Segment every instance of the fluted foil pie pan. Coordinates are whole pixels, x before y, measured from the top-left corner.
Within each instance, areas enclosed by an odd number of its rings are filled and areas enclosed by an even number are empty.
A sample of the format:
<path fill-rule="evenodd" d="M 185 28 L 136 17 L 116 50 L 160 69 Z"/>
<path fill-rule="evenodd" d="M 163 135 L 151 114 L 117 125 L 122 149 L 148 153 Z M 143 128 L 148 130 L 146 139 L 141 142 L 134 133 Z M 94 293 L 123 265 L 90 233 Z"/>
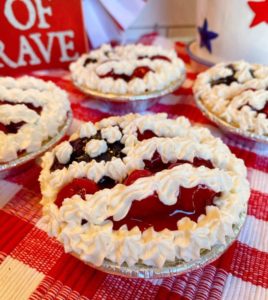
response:
<path fill-rule="evenodd" d="M 182 85 L 185 80 L 185 72 L 183 72 L 178 80 L 174 81 L 162 90 L 135 95 L 131 94 L 127 94 L 121 95 L 122 94 L 105 93 L 95 90 L 91 89 L 84 85 L 80 85 L 77 81 L 73 79 L 74 85 L 81 91 L 92 98 L 87 100 L 97 109 L 107 112 L 111 112 L 119 114 L 133 112 L 141 112 L 145 110 L 158 102 L 162 97 L 175 91 Z"/>
<path fill-rule="evenodd" d="M 168 277 L 174 276 L 181 275 L 185 273 L 193 271 L 199 268 L 203 267 L 219 258 L 233 243 L 236 239 L 245 221 L 246 217 L 247 206 L 245 206 L 245 211 L 241 214 L 239 224 L 233 225 L 234 237 L 226 237 L 226 245 L 218 245 L 214 246 L 211 250 L 203 250 L 199 259 L 188 262 L 181 260 L 177 260 L 173 262 L 167 263 L 160 269 L 156 267 L 147 266 L 141 263 L 136 264 L 130 267 L 125 263 L 120 266 L 108 260 L 104 260 L 103 264 L 99 267 L 89 263 L 85 263 L 89 266 L 96 269 L 110 274 L 117 275 L 129 278 L 137 278 L 152 279 Z M 79 259 L 78 255 L 71 254 Z"/>
<path fill-rule="evenodd" d="M 63 138 L 70 126 L 72 121 L 72 115 L 71 111 L 69 111 L 65 122 L 60 129 L 57 135 L 50 139 L 42 145 L 42 146 L 38 151 L 26 154 L 16 159 L 6 163 L 0 164 L 0 179 L 17 173 L 29 167 L 34 160 L 47 151 L 51 148 L 52 148 Z"/>
<path fill-rule="evenodd" d="M 202 100 L 197 97 L 195 97 L 195 101 L 198 107 L 206 117 L 216 124 L 227 133 L 231 134 L 231 137 L 239 138 L 243 140 L 244 141 L 250 141 L 264 143 L 268 143 L 268 136 L 261 135 L 251 132 L 243 130 L 240 128 L 227 122 L 216 115 L 212 112 L 203 104 Z"/>

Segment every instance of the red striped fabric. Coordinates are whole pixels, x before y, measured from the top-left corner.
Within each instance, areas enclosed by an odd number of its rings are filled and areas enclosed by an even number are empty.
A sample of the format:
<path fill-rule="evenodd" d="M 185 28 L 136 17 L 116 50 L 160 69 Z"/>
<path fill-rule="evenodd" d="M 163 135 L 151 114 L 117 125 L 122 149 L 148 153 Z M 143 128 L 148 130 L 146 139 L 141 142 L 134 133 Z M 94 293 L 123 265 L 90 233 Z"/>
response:
<path fill-rule="evenodd" d="M 254 216 L 255 218 L 268 222 L 268 206 L 266 202 L 267 202 L 267 195 L 259 192 L 257 191 L 252 190 L 251 192 L 251 196 L 249 200 L 248 215 Z"/>
<path fill-rule="evenodd" d="M 6 254 L 10 254 L 12 250 L 16 248 L 17 246 L 25 237 L 31 230 L 32 229 L 32 225 L 26 222 L 15 216 L 9 215 L 9 214 L 5 212 L 0 210 L 0 251 L 6 253 Z"/>
<path fill-rule="evenodd" d="M 4 205 L 0 211 L 0 294 L 0 299 L 7 299 L 18 285 L 21 293 L 25 299 L 37 300 L 42 299 L 74 299 L 78 300 L 115 299 L 144 299 L 173 300 L 182 299 L 189 300 L 198 299 L 203 300 L 228 298 L 238 288 L 247 293 L 247 289 L 251 291 L 248 299 L 262 300 L 268 293 L 268 223 L 268 187 L 266 187 L 266 174 L 268 167 L 268 151 L 253 143 L 242 143 L 228 137 L 203 115 L 194 104 L 191 86 L 197 75 L 188 66 L 187 80 L 182 88 L 174 92 L 172 99 L 165 99 L 151 108 L 151 112 L 166 112 L 173 117 L 181 115 L 188 117 L 192 122 L 205 125 L 217 132 L 231 148 L 232 152 L 245 161 L 248 168 L 252 189 L 248 210 L 248 217 L 237 241 L 215 262 L 195 271 L 180 276 L 161 279 L 146 280 L 140 279 L 129 279 L 103 273 L 88 266 L 68 254 L 65 254 L 61 245 L 36 226 L 41 215 L 40 194 L 39 184 L 37 180 L 40 168 L 36 162 L 31 167 L 0 182 L 0 205 L 3 198 L 13 196 L 3 200 Z M 89 99 L 73 86 L 67 72 L 52 72 L 48 73 L 44 72 L 36 72 L 35 76 L 53 81 L 69 93 L 74 114 L 75 121 L 97 121 L 109 114 L 89 107 Z M 176 43 L 175 48 L 186 63 L 190 62 L 183 43 Z M 149 44 L 155 42 L 157 35 L 153 34 L 143 37 L 142 42 Z M 17 188 L 15 195 L 1 189 L 2 185 L 11 190 Z M 6 283 L 5 278 L 9 273 L 10 280 Z M 225 284 L 228 280 L 228 292 L 225 288 Z M 1 282 L 5 282 L 5 286 L 1 286 Z"/>

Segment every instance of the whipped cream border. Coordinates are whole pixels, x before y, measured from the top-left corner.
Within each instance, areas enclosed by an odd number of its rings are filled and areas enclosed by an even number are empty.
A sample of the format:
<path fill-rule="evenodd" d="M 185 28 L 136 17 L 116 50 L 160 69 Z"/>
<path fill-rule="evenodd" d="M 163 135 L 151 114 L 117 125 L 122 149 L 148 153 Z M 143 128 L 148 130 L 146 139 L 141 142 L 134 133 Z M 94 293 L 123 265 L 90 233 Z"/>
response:
<path fill-rule="evenodd" d="M 132 139 L 133 143 L 127 152 L 127 156 L 121 161 L 126 167 L 125 177 L 140 164 L 144 158 L 149 159 L 157 148 L 163 160 L 170 161 L 183 158 L 190 161 L 196 156 L 211 160 L 216 168 L 211 170 L 205 167 L 194 168 L 191 164 L 184 164 L 169 170 L 165 170 L 153 176 L 137 180 L 136 184 L 146 184 L 136 190 L 143 192 L 149 183 L 153 184 L 153 177 L 157 178 L 167 173 L 180 171 L 176 176 L 179 181 L 179 186 L 189 187 L 189 182 L 197 183 L 205 180 L 210 187 L 213 180 L 213 189 L 223 192 L 220 198 L 214 200 L 216 206 L 206 207 L 206 215 L 201 215 L 196 223 L 185 217 L 178 222 L 178 230 L 172 231 L 166 229 L 160 232 L 156 232 L 151 228 L 142 232 L 136 227 L 129 231 L 125 225 L 116 231 L 112 231 L 112 222 L 104 221 L 108 215 L 120 219 L 126 214 L 131 205 L 131 201 L 118 201 L 117 197 L 110 195 L 121 193 L 124 185 L 118 184 L 112 189 L 104 189 L 93 195 L 86 195 L 86 202 L 76 195 L 69 199 L 65 199 L 60 209 L 54 204 L 58 192 L 62 186 L 74 178 L 87 177 L 97 182 L 98 180 L 90 175 L 102 168 L 106 165 L 92 161 L 89 165 L 84 162 L 74 163 L 63 169 L 49 172 L 55 153 L 49 152 L 43 157 L 43 168 L 40 178 L 43 197 L 42 201 L 44 205 L 42 223 L 46 226 L 49 233 L 63 243 L 66 252 L 73 252 L 83 260 L 100 266 L 106 257 L 119 265 L 125 262 L 130 266 L 140 261 L 147 265 L 161 267 L 168 261 L 173 261 L 177 258 L 189 261 L 200 257 L 200 250 L 208 249 L 217 244 L 225 244 L 227 236 L 233 237 L 233 225 L 238 224 L 241 213 L 245 211 L 250 192 L 248 182 L 246 178 L 246 169 L 242 160 L 236 158 L 224 144 L 218 139 L 213 137 L 207 129 L 191 125 L 186 118 L 180 117 L 175 120 L 167 119 L 166 114 L 160 114 L 145 116 L 131 114 L 123 117 L 112 117 L 95 124 L 97 128 L 120 125 L 124 133 L 122 139 Z M 142 132 L 149 129 L 160 135 L 165 133 L 171 135 L 173 127 L 173 137 L 157 137 L 139 142 L 135 135 L 138 129 Z M 168 205 L 171 198 L 163 196 L 162 201 Z M 81 218 L 86 218 L 90 222 L 81 226 Z M 174 186 L 178 189 L 178 181 L 170 190 L 176 193 Z M 191 176 L 179 176 L 183 170 L 182 174 L 191 174 Z M 159 193 L 165 194 L 164 189 L 160 189 Z M 130 196 L 135 192 L 127 190 Z M 192 181 L 194 175 L 197 181 Z M 135 189 L 135 183 L 130 188 Z M 79 132 L 74 135 L 79 137 Z M 147 197 L 144 193 L 142 198 Z M 145 156 L 140 157 L 143 152 Z"/>
<path fill-rule="evenodd" d="M 246 131 L 255 133 L 259 135 L 268 135 L 268 117 L 263 113 L 259 113 L 255 110 L 262 110 L 268 101 L 268 66 L 265 66 L 257 64 L 252 64 L 242 61 L 236 61 L 238 62 L 224 63 L 220 63 L 214 66 L 203 73 L 199 74 L 193 88 L 194 93 L 196 98 L 200 100 L 207 108 L 210 111 L 218 117 L 232 125 Z M 226 67 L 230 64 L 234 66 L 236 71 L 235 76 L 238 82 L 234 82 L 229 86 L 223 84 L 212 87 L 210 83 L 212 80 L 216 80 L 220 78 L 224 78 L 231 75 L 232 71 Z M 252 77 L 251 72 L 254 73 L 255 78 Z"/>
<path fill-rule="evenodd" d="M 22 121 L 27 122 L 18 131 L 16 134 L 6 134 L 0 131 L 0 163 L 8 162 L 17 158 L 18 152 L 25 150 L 27 154 L 34 152 L 40 149 L 44 142 L 57 135 L 60 129 L 66 120 L 67 114 L 70 110 L 70 106 L 67 93 L 50 81 L 46 82 L 40 79 L 28 76 L 24 76 L 17 79 L 10 77 L 0 77 L 0 99 L 14 103 L 15 105 L 4 104 L 0 106 L 0 122 L 7 125 L 12 122 L 16 123 Z M 36 107 L 43 107 L 40 116 L 34 111 L 27 108 L 22 102 L 29 103 Z"/>
<path fill-rule="evenodd" d="M 148 46 L 140 44 L 131 44 L 124 46 L 118 46 L 112 49 L 111 45 L 103 45 L 101 48 L 94 50 L 87 54 L 83 54 L 77 61 L 70 64 L 71 78 L 79 85 L 84 86 L 92 90 L 100 91 L 104 93 L 109 93 L 123 95 L 127 94 L 138 95 L 146 93 L 159 91 L 164 89 L 172 83 L 181 79 L 185 71 L 185 67 L 183 61 L 178 57 L 174 50 L 167 50 L 157 46 Z M 118 74 L 124 74 L 128 75 L 132 74 L 135 68 L 141 66 L 147 66 L 155 72 L 148 72 L 143 79 L 137 78 L 133 79 L 128 82 L 121 79 L 114 80 L 113 78 L 100 78 L 99 75 L 103 75 L 113 70 Z M 151 60 L 147 58 L 139 60 L 137 58 L 145 55 L 150 56 L 163 55 L 169 58 L 171 62 L 163 60 Z M 84 67 L 84 63 L 88 57 L 97 59 L 98 63 L 92 63 Z M 104 53 L 109 53 L 107 57 Z"/>

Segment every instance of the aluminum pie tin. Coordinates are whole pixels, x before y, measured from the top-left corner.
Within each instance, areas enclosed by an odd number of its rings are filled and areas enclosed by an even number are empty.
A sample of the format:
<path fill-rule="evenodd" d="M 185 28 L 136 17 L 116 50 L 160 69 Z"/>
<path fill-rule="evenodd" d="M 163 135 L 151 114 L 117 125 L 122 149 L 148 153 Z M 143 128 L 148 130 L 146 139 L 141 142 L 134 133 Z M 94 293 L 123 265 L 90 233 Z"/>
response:
<path fill-rule="evenodd" d="M 263 143 L 268 143 L 268 136 L 267 136 L 256 134 L 252 132 L 246 131 L 227 122 L 216 115 L 212 112 L 203 104 L 202 100 L 196 97 L 195 96 L 195 101 L 198 107 L 207 118 L 208 118 L 226 132 L 231 134 L 235 137 L 238 137 L 243 139 L 244 140 Z"/>
<path fill-rule="evenodd" d="M 147 266 L 143 264 L 138 263 L 130 267 L 125 263 L 120 266 L 110 261 L 105 260 L 101 266 L 96 266 L 90 263 L 85 263 L 89 266 L 98 270 L 111 274 L 129 278 L 135 278 L 152 279 L 168 277 L 180 275 L 190 272 L 205 266 L 219 258 L 233 243 L 236 239 L 245 221 L 246 217 L 247 205 L 243 213 L 241 213 L 239 223 L 233 226 L 234 237 L 226 237 L 226 245 L 218 245 L 214 246 L 211 250 L 204 250 L 201 254 L 201 258 L 188 262 L 181 260 L 177 260 L 173 262 L 167 263 L 161 268 Z M 79 259 L 79 257 L 73 253 L 71 254 Z"/>
<path fill-rule="evenodd" d="M 57 135 L 56 135 L 47 142 L 43 144 L 41 148 L 38 151 L 27 154 L 9 162 L 2 164 L 0 164 L 0 179 L 17 172 L 19 170 L 21 170 L 45 152 L 56 145 L 64 136 L 69 128 L 71 124 L 72 120 L 72 113 L 73 112 L 69 111 L 64 125 L 61 128 Z"/>
<path fill-rule="evenodd" d="M 178 80 L 174 81 L 162 90 L 135 95 L 131 94 L 125 94 L 123 95 L 119 94 L 107 93 L 103 93 L 99 91 L 91 89 L 84 85 L 80 85 L 77 81 L 73 79 L 73 84 L 81 91 L 92 98 L 90 99 L 86 99 L 88 106 L 92 105 L 92 108 L 100 110 L 104 112 L 112 112 L 116 114 L 123 114 L 131 112 L 142 112 L 157 103 L 162 97 L 175 91 L 182 85 L 185 80 L 185 70 L 183 72 Z"/>

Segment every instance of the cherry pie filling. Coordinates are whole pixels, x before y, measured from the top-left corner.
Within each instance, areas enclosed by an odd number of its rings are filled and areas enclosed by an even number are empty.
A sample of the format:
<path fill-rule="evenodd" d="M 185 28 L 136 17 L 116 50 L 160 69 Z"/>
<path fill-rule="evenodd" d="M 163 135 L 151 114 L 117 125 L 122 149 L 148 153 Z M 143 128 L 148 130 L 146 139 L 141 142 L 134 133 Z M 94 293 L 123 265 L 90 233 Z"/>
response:
<path fill-rule="evenodd" d="M 112 70 L 109 72 L 103 75 L 99 75 L 100 78 L 106 78 L 110 77 L 114 79 L 114 80 L 121 79 L 127 82 L 131 81 L 132 79 L 137 78 L 143 79 L 148 72 L 154 72 L 152 69 L 146 66 L 141 66 L 136 68 L 135 68 L 132 74 L 131 75 L 123 74 L 118 74 L 113 71 L 115 70 Z"/>
<path fill-rule="evenodd" d="M 0 131 L 4 132 L 6 134 L 16 134 L 21 127 L 25 124 L 27 124 L 23 121 L 16 123 L 11 122 L 10 124 L 6 125 L 5 125 L 2 123 L 0 123 Z"/>
<path fill-rule="evenodd" d="M 119 221 L 114 221 L 112 217 L 108 219 L 113 221 L 113 229 L 117 230 L 123 225 L 127 225 L 129 230 L 136 226 L 143 232 L 150 227 L 153 227 L 155 231 L 160 231 L 166 228 L 170 230 L 177 230 L 177 222 L 184 217 L 188 216 L 191 220 L 196 221 L 200 215 L 205 214 L 206 206 L 213 205 L 213 201 L 215 197 L 219 197 L 221 195 L 204 185 L 200 184 L 191 188 L 180 187 L 177 202 L 173 205 L 168 206 L 164 204 L 159 200 L 158 195 L 154 193 L 148 197 L 140 201 L 133 201 L 130 209 L 126 217 Z M 75 179 L 70 183 L 64 186 L 58 194 L 55 204 L 60 207 L 64 199 L 78 193 L 85 201 L 85 194 L 93 194 L 97 191 L 106 188 L 111 188 L 117 183 L 112 179 L 106 176 L 97 183 L 86 178 Z M 192 163 L 184 160 L 177 160 L 176 162 L 164 164 L 156 151 L 151 161 L 145 161 L 145 170 L 135 170 L 124 180 L 123 184 L 127 186 L 132 184 L 140 178 L 154 175 L 155 173 L 168 168 L 172 168 L 181 164 L 189 163 L 196 167 L 205 166 L 211 169 L 214 167 L 211 161 L 195 157 Z M 81 225 L 87 224 L 87 220 L 82 219 Z"/>
<path fill-rule="evenodd" d="M 162 203 L 159 199 L 156 193 L 155 193 L 140 201 L 134 201 L 126 217 L 119 221 L 113 221 L 113 229 L 118 230 L 122 225 L 127 225 L 129 231 L 130 230 L 137 225 L 142 232 L 149 228 L 153 227 L 155 231 L 161 231 L 165 229 L 173 230 L 177 230 L 177 222 L 184 217 L 189 217 L 191 220 L 196 221 L 200 215 L 205 214 L 206 206 L 214 205 L 213 202 L 214 198 L 220 196 L 220 193 L 217 193 L 204 185 L 198 185 L 192 188 L 188 188 L 180 187 L 180 192 L 176 204 L 168 206 Z"/>
<path fill-rule="evenodd" d="M 6 125 L 0 122 L 0 131 L 4 132 L 6 134 L 16 134 L 21 127 L 25 124 L 27 124 L 23 121 L 21 121 L 16 123 L 12 122 L 10 124 Z M 42 111 L 42 107 L 41 106 L 37 106 L 37 107 L 30 103 L 17 103 L 11 102 L 4 100 L 0 100 L 0 106 L 6 104 L 15 106 L 16 105 L 23 104 L 29 109 L 34 111 L 38 114 L 40 115 Z"/>

